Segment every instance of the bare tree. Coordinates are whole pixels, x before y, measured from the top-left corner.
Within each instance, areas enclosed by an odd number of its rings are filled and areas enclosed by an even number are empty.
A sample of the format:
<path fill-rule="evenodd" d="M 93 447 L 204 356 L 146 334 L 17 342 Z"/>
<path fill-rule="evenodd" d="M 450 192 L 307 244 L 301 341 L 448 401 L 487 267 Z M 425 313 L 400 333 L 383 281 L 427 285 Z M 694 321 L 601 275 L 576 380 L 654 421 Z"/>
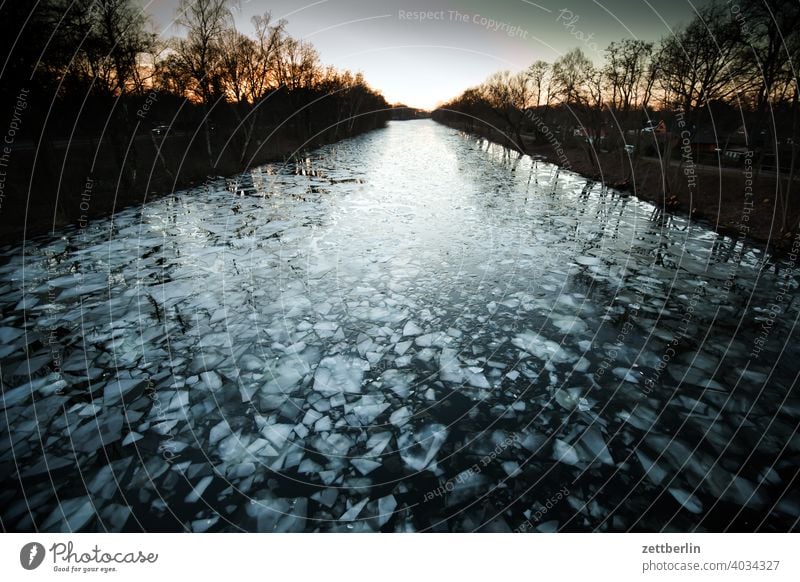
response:
<path fill-rule="evenodd" d="M 271 14 L 268 12 L 263 15 L 254 16 L 252 22 L 255 29 L 254 52 L 246 63 L 247 86 L 251 103 L 257 104 L 267 93 L 280 85 L 278 69 L 278 61 L 283 44 L 287 37 L 285 30 L 286 20 L 281 20 L 276 23 L 272 22 Z"/>
<path fill-rule="evenodd" d="M 214 75 L 217 85 L 217 91 L 230 101 L 234 103 L 240 103 L 247 100 L 246 77 L 247 64 L 253 52 L 253 40 L 242 34 L 234 28 L 229 28 L 223 31 L 219 41 L 219 51 L 218 70 Z"/>
<path fill-rule="evenodd" d="M 190 90 L 204 103 L 206 113 L 203 124 L 208 156 L 212 161 L 211 130 L 210 123 L 208 118 L 211 110 L 210 106 L 215 98 L 225 98 L 217 93 L 219 85 L 216 75 L 221 57 L 221 42 L 226 30 L 230 28 L 231 16 L 227 0 L 180 0 L 176 21 L 187 30 L 187 38 L 178 40 L 175 47 L 177 64 L 184 69 L 193 83 Z"/>
<path fill-rule="evenodd" d="M 598 170 L 593 144 L 602 137 L 602 73 L 596 69 L 580 48 L 575 48 L 565 54 L 554 62 L 552 77 L 556 95 L 566 107 L 573 119 L 581 125 L 581 132 L 585 137 L 579 138 L 579 143 L 593 169 Z"/>
<path fill-rule="evenodd" d="M 139 55 L 150 51 L 155 42 L 155 36 L 147 30 L 147 20 L 141 7 L 136 6 L 131 0 L 96 0 L 92 5 L 94 12 L 94 31 L 100 50 L 104 52 L 103 59 L 110 63 L 111 74 L 106 78 L 106 84 L 118 94 L 128 91 L 142 91 L 143 87 L 138 81 Z"/>
<path fill-rule="evenodd" d="M 631 39 L 625 39 L 619 42 L 612 42 L 606 50 L 606 64 L 603 70 L 610 94 L 608 104 L 612 111 L 619 112 L 628 112 L 642 104 L 644 97 L 648 92 L 648 72 L 654 43 Z"/>
<path fill-rule="evenodd" d="M 593 72 L 593 65 L 580 48 L 574 48 L 555 61 L 552 67 L 552 80 L 555 96 L 568 106 L 578 105 L 586 103 L 587 98 L 586 89 L 586 84 Z"/>
<path fill-rule="evenodd" d="M 214 74 L 221 56 L 221 42 L 225 31 L 229 28 L 231 15 L 226 0 L 181 0 L 175 20 L 188 31 L 185 39 L 179 39 L 175 48 L 179 60 L 195 82 L 195 86 L 191 89 L 199 99 L 206 103 L 213 101 Z"/>
<path fill-rule="evenodd" d="M 296 112 L 303 111 L 292 118 L 296 133 L 300 134 L 309 129 L 311 125 L 311 110 L 304 106 L 309 104 L 309 90 L 320 80 L 321 70 L 318 53 L 311 44 L 291 37 L 286 37 L 280 44 L 275 63 L 276 76 L 280 87 L 287 92 L 293 108 Z M 305 129 L 299 124 L 302 119 Z"/>
<path fill-rule="evenodd" d="M 277 76 L 279 83 L 290 91 L 311 87 L 314 83 L 320 70 L 318 54 L 310 43 L 288 37 L 280 44 L 276 65 Z"/>
<path fill-rule="evenodd" d="M 137 52 L 146 52 L 154 37 L 148 30 L 148 22 L 137 0 L 39 0 L 35 2 L 6 2 L 1 4 L 0 28 L 6 56 L 3 77 L 5 87 L 30 80 L 53 91 L 58 87 L 60 97 L 75 90 L 75 94 L 90 90 L 97 96 L 114 96 L 120 94 L 120 88 L 128 91 L 135 88 L 132 82 Z"/>
<path fill-rule="evenodd" d="M 781 219 L 781 231 L 787 230 L 791 203 L 791 192 L 796 160 L 798 89 L 793 67 L 800 48 L 800 4 L 767 0 L 744 0 L 741 8 L 745 48 L 739 66 L 755 66 L 755 80 L 752 97 L 754 112 L 747 129 L 748 143 L 758 151 L 756 167 L 756 180 L 760 172 L 765 153 L 770 152 L 774 160 L 777 174 L 777 202 Z M 791 102 L 791 145 L 782 149 L 774 109 L 787 101 Z M 789 174 L 785 185 L 780 178 L 781 168 L 785 166 L 782 153 L 789 156 Z"/>
<path fill-rule="evenodd" d="M 516 142 L 515 147 L 521 151 L 525 151 L 521 133 L 521 125 L 524 113 L 530 103 L 531 94 L 526 71 L 513 74 L 509 71 L 501 71 L 493 75 L 482 85 L 481 89 L 483 96 L 501 120 L 505 125 L 505 131 L 514 135 Z"/>
<path fill-rule="evenodd" d="M 722 4 L 712 3 L 700 9 L 696 17 L 687 26 L 662 40 L 658 58 L 660 74 L 659 79 L 662 88 L 683 111 L 689 124 L 693 122 L 696 109 L 713 100 L 725 100 L 737 93 L 745 91 L 752 81 L 749 73 L 752 68 L 742 56 L 743 45 L 741 29 Z"/>
<path fill-rule="evenodd" d="M 791 93 L 796 81 L 792 70 L 793 54 L 800 42 L 800 4 L 783 2 L 776 0 L 743 0 L 742 5 L 743 23 L 747 27 L 743 39 L 745 48 L 740 55 L 742 61 L 737 65 L 749 67 L 755 65 L 754 106 L 756 114 L 753 120 L 756 128 L 763 123 L 765 113 L 770 104 L 786 100 Z"/>
<path fill-rule="evenodd" d="M 532 97 L 531 106 L 536 107 L 542 106 L 546 107 L 549 106 L 551 98 L 550 91 L 550 79 L 549 75 L 551 68 L 550 64 L 541 60 L 537 60 L 527 69 L 526 73 L 532 89 L 535 98 Z M 544 94 L 544 103 L 542 103 L 542 98 Z"/>

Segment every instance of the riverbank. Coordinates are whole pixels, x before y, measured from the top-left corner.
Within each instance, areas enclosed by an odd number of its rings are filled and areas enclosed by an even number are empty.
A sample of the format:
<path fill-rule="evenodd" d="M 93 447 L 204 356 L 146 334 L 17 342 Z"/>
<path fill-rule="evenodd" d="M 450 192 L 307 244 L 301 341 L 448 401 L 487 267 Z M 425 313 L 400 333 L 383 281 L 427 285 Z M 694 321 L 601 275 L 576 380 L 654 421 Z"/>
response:
<path fill-rule="evenodd" d="M 522 136 L 524 153 L 560 166 L 655 204 L 667 211 L 690 216 L 718 232 L 734 236 L 743 236 L 781 249 L 788 248 L 795 234 L 800 216 L 800 209 L 796 207 L 788 216 L 787 224 L 796 226 L 781 233 L 780 207 L 776 209 L 777 182 L 775 176 L 763 175 L 756 178 L 745 175 L 744 169 L 679 165 L 676 159 L 670 166 L 658 159 L 630 156 L 625 152 L 603 152 L 590 148 L 570 147 L 547 143 L 535 142 L 531 136 Z M 506 136 L 492 129 L 471 124 L 437 120 L 447 126 L 519 150 Z"/>
<path fill-rule="evenodd" d="M 265 131 L 263 140 L 255 140 L 243 155 L 241 145 L 220 129 L 212 135 L 211 158 L 202 132 L 166 131 L 162 134 L 142 133 L 122 144 L 112 135 L 103 140 L 95 139 L 50 140 L 41 144 L 23 144 L 11 152 L 11 163 L 4 178 L 4 194 L 0 208 L 0 244 L 11 244 L 45 234 L 71 224 L 84 226 L 87 221 L 112 215 L 127 207 L 139 205 L 167 194 L 203 183 L 212 178 L 232 176 L 263 164 L 288 161 L 305 151 L 353 137 L 385 126 L 389 113 L 374 118 L 373 122 L 349 127 L 330 127 L 312 131 L 298 131 L 291 127 L 280 127 L 272 133 Z"/>

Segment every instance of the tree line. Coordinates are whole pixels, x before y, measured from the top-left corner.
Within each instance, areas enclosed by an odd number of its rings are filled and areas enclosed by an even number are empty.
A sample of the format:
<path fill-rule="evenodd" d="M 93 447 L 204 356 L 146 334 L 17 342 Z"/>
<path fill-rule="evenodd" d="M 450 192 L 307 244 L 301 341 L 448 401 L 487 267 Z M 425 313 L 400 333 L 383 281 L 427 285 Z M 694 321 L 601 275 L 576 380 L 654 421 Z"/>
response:
<path fill-rule="evenodd" d="M 511 146 L 524 151 L 527 140 L 544 144 L 558 138 L 559 144 L 584 148 L 591 163 L 596 164 L 595 148 L 635 151 L 639 160 L 642 130 L 651 131 L 658 120 L 664 120 L 671 136 L 659 145 L 668 159 L 682 154 L 674 145 L 681 135 L 693 144 L 702 132 L 713 135 L 721 149 L 733 138 L 755 154 L 757 171 L 769 159 L 772 167 L 789 175 L 785 181 L 779 180 L 779 200 L 786 214 L 797 160 L 798 122 L 798 82 L 793 68 L 800 55 L 800 3 L 777 0 L 738 0 L 734 2 L 715 2 L 698 9 L 693 19 L 656 43 L 631 38 L 613 42 L 605 49 L 603 63 L 596 64 L 579 48 L 574 48 L 551 63 L 539 60 L 521 72 L 500 71 L 436 110 L 433 118 L 471 128 L 491 126 L 506 135 Z"/>
<path fill-rule="evenodd" d="M 29 170 L 42 187 L 72 191 L 90 174 L 103 174 L 121 192 L 150 187 L 142 182 L 142 173 L 177 185 L 209 175 L 237 171 L 267 158 L 290 154 L 295 148 L 332 141 L 383 125 L 391 116 L 385 99 L 369 86 L 361 74 L 325 66 L 312 44 L 288 34 L 286 20 L 275 20 L 268 12 L 252 19 L 249 33 L 237 29 L 230 0 L 181 0 L 174 18 L 182 33 L 174 38 L 161 38 L 136 0 L 40 0 L 36 3 L 6 2 L 0 9 L 0 40 L 7 58 L 0 71 L 2 111 L 9 119 L 22 90 L 26 98 L 26 110 L 13 145 L 20 182 Z M 34 149 L 40 153 L 36 168 L 24 166 L 25 152 Z M 65 184 L 71 172 L 79 173 L 71 187 Z M 70 215 L 62 203 L 57 210 Z M 177 166 L 173 158 L 184 160 Z"/>

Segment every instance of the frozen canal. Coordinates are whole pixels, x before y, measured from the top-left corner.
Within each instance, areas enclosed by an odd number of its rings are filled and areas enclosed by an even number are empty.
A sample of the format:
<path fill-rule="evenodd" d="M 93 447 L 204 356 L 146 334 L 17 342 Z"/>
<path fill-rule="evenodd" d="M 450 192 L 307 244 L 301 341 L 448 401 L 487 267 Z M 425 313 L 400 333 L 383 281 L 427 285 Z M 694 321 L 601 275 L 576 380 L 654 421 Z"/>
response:
<path fill-rule="evenodd" d="M 45 239 L 0 253 L 0 350 L 3 396 L 0 406 L 0 516 L 4 530 L 85 531 L 627 531 L 784 531 L 798 528 L 800 458 L 796 281 L 791 264 L 680 218 L 655 215 L 652 207 L 544 163 L 518 157 L 429 121 L 393 122 L 388 128 L 315 151 L 300 163 L 262 167 L 235 180 L 219 180 Z"/>

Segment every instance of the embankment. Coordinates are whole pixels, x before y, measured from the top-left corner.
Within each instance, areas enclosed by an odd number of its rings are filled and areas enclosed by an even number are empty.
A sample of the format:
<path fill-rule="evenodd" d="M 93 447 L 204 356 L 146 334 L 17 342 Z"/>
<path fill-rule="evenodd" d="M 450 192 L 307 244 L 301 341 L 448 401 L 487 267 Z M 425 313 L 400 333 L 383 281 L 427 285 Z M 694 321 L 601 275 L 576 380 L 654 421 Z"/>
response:
<path fill-rule="evenodd" d="M 532 136 L 523 136 L 524 143 L 520 147 L 505 135 L 484 125 L 473 123 L 469 124 L 443 120 L 436 120 L 451 127 L 524 152 L 626 192 L 653 203 L 667 211 L 688 215 L 722 233 L 749 238 L 779 248 L 785 248 L 794 237 L 800 217 L 800 204 L 794 204 L 787 215 L 786 225 L 791 225 L 782 232 L 782 206 L 777 195 L 778 187 L 787 188 L 787 179 L 782 177 L 780 186 L 774 174 L 758 173 L 746 159 L 741 168 L 704 166 L 674 160 L 669 164 L 664 160 L 630 155 L 623 150 L 616 152 L 604 152 L 590 147 L 583 148 L 568 144 L 535 142 Z M 800 197 L 800 183 L 794 183 L 793 189 Z"/>
<path fill-rule="evenodd" d="M 2 205 L 0 209 L 0 243 L 16 243 L 70 224 L 81 225 L 90 220 L 111 215 L 116 211 L 206 181 L 209 177 L 230 176 L 268 162 L 285 162 L 307 150 L 385 126 L 389 114 L 379 112 L 369 117 L 360 118 L 358 124 L 315 124 L 311 127 L 281 126 L 274 129 L 264 127 L 244 148 L 238 135 L 232 140 L 230 131 L 216 126 L 211 134 L 210 149 L 202 129 L 161 128 L 157 131 L 143 130 L 126 140 L 109 132 L 103 139 L 88 137 L 19 141 L 10 152 L 4 174 Z"/>

